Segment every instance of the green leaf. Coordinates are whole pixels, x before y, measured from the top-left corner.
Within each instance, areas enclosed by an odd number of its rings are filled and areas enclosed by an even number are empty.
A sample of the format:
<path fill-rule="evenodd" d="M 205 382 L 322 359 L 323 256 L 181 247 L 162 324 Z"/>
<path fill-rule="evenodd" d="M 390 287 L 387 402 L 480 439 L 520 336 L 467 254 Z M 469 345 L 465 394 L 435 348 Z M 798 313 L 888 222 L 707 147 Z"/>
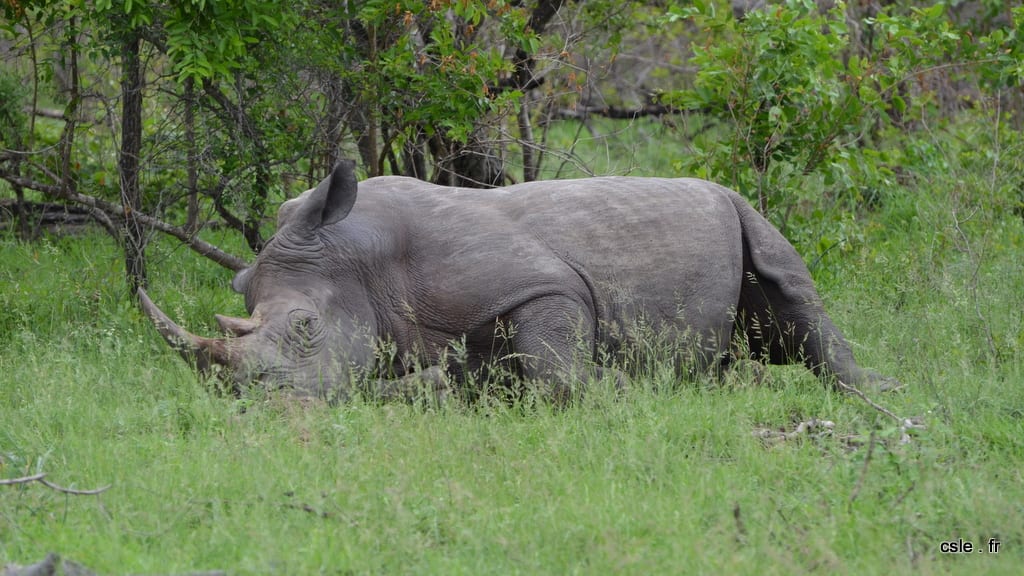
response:
<path fill-rule="evenodd" d="M 891 102 L 893 106 L 898 113 L 903 114 L 906 112 L 907 106 L 905 101 L 902 97 L 897 94 L 894 94 L 891 99 Z"/>

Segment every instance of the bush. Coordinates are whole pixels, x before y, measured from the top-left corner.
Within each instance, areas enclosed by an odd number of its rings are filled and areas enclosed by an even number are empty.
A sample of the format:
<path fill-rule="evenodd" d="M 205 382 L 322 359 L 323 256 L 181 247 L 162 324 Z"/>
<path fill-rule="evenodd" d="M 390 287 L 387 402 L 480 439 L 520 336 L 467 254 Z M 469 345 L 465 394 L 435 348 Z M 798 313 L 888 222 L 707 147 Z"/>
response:
<path fill-rule="evenodd" d="M 692 63 L 698 71 L 691 88 L 663 94 L 663 101 L 684 109 L 702 111 L 722 127 L 694 140 L 693 153 L 680 160 L 680 170 L 727 183 L 757 202 L 758 208 L 784 228 L 793 206 L 824 190 L 859 207 L 877 202 L 880 190 L 894 185 L 896 174 L 882 143 L 936 115 L 934 75 L 973 75 L 974 84 L 998 89 L 1019 78 L 1020 31 L 999 29 L 984 37 L 959 32 L 941 3 L 928 8 L 911 8 L 908 13 L 884 12 L 865 18 L 839 3 L 824 12 L 811 0 L 787 0 L 736 19 L 713 2 L 696 2 L 691 6 L 670 10 L 668 20 L 688 19 L 707 36 L 704 42 L 695 41 Z M 821 175 L 821 187 L 804 177 L 816 173 Z"/>

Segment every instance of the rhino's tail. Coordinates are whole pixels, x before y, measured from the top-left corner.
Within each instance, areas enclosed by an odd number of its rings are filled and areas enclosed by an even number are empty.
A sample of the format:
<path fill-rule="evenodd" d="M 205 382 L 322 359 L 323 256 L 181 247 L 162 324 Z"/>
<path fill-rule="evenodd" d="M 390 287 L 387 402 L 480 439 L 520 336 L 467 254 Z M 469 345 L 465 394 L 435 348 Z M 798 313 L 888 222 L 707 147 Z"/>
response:
<path fill-rule="evenodd" d="M 787 364 L 796 361 L 802 362 L 823 380 L 829 381 L 832 376 L 849 385 L 879 385 L 889 388 L 889 381 L 875 372 L 863 369 L 856 363 L 849 344 L 827 314 L 802 258 L 780 232 L 735 192 L 727 191 L 741 222 L 743 238 L 743 279 L 737 311 L 737 328 L 745 333 L 751 356 L 775 364 Z"/>

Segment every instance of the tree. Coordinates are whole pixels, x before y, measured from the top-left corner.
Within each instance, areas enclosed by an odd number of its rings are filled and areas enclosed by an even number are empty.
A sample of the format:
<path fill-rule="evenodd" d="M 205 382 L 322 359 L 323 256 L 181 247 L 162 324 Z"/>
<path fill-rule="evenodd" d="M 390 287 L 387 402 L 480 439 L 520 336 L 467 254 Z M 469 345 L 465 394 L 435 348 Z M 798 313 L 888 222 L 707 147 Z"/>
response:
<path fill-rule="evenodd" d="M 147 284 L 145 257 L 146 230 L 136 215 L 142 210 L 142 199 L 139 180 L 139 165 L 142 148 L 143 89 L 144 83 L 141 56 L 141 34 L 137 24 L 131 22 L 119 30 L 121 77 L 121 142 L 118 162 L 121 200 L 123 208 L 125 263 L 126 275 L 130 293 L 134 294 Z"/>

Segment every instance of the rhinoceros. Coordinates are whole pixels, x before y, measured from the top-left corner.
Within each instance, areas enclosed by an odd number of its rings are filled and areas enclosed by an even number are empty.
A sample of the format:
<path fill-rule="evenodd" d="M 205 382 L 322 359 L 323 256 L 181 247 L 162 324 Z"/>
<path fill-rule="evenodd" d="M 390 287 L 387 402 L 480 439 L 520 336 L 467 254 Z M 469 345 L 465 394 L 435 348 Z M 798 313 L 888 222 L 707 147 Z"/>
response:
<path fill-rule="evenodd" d="M 626 380 L 616 359 L 637 346 L 638 334 L 652 334 L 674 346 L 680 371 L 717 370 L 728 364 L 738 338 L 752 358 L 778 364 L 802 362 L 825 382 L 890 387 L 894 381 L 857 365 L 847 342 L 827 314 L 803 261 L 791 244 L 737 193 L 707 180 L 607 177 L 523 183 L 490 190 L 445 187 L 406 177 L 384 176 L 357 182 L 352 161 L 343 161 L 315 188 L 280 205 L 277 230 L 251 266 L 236 274 L 231 287 L 243 295 L 250 318 L 216 317 L 225 337 L 205 339 L 176 326 L 140 289 L 140 302 L 168 343 L 204 372 L 216 364 L 235 386 L 258 384 L 300 395 L 345 399 L 356 388 L 387 397 L 402 396 L 425 383 L 440 395 L 472 373 L 498 363 L 522 382 L 532 382 L 551 399 L 565 399 L 609 372 L 618 384 Z"/>

